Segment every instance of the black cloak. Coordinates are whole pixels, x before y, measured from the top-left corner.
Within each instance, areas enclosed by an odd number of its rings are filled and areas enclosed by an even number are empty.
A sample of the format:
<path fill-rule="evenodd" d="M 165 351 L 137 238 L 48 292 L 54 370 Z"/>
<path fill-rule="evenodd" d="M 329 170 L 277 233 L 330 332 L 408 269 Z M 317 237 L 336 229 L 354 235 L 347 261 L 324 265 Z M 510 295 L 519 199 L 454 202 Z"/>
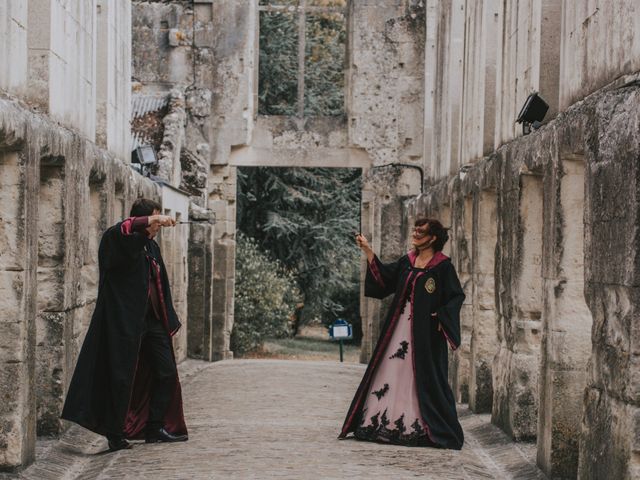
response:
<path fill-rule="evenodd" d="M 99 290 L 94 313 L 80 352 L 61 416 L 101 435 L 123 435 L 130 439 L 142 437 L 148 416 L 152 373 L 146 353 L 141 347 L 145 318 L 149 306 L 150 272 L 150 262 L 146 255 L 152 256 L 158 264 L 156 277 L 162 313 L 162 320 L 168 335 L 174 335 L 181 326 L 172 303 L 168 277 L 158 244 L 144 233 L 131 230 L 132 218 L 109 228 L 103 235 L 99 248 Z M 175 434 L 187 434 L 183 413 L 180 381 L 177 376 L 172 398 L 165 416 L 165 428 Z"/>
<path fill-rule="evenodd" d="M 460 324 L 459 315 L 465 296 L 454 268 L 449 258 L 438 251 L 426 269 L 413 268 L 416 255 L 413 251 L 394 262 L 384 265 L 376 256 L 368 267 L 365 282 L 365 296 L 381 299 L 391 294 L 395 294 L 370 362 L 349 409 L 339 438 L 345 438 L 348 433 L 353 432 L 363 422 L 362 409 L 371 381 L 384 353 L 405 303 L 409 298 L 413 317 L 412 326 L 413 367 L 421 415 L 427 427 L 429 438 L 436 446 L 452 449 L 461 449 L 464 439 L 463 431 L 458 421 L 454 396 L 448 383 L 448 359 L 447 342 L 454 351 L 460 344 Z M 438 317 L 431 317 L 434 312 Z"/>

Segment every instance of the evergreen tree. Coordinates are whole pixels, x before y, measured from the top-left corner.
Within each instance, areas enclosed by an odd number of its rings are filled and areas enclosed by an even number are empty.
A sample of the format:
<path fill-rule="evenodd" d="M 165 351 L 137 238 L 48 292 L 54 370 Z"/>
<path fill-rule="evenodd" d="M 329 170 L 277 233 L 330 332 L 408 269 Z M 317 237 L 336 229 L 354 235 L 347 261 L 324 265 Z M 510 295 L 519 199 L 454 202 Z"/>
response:
<path fill-rule="evenodd" d="M 240 231 L 257 241 L 260 246 L 295 275 L 304 297 L 303 319 L 319 318 L 328 323 L 340 316 L 357 323 L 359 319 L 359 253 L 354 244 L 354 234 L 359 228 L 361 184 L 359 170 L 318 168 L 275 168 L 257 167 L 238 169 L 238 195 L 237 224 Z"/>

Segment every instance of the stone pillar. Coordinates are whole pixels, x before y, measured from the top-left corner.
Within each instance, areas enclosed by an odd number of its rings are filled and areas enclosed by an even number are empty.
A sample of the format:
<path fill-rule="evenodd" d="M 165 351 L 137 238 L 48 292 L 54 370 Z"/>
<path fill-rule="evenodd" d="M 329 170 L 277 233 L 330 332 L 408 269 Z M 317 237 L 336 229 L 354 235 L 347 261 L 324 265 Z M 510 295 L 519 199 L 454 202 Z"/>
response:
<path fill-rule="evenodd" d="M 492 366 L 494 357 L 497 351 L 497 336 L 495 302 L 495 253 L 497 238 L 497 206 L 496 193 L 492 191 L 482 191 L 474 196 L 473 234 L 472 241 L 472 329 L 470 359 L 469 402 L 470 409 L 477 413 L 485 413 L 490 412 L 492 407 L 493 390 Z"/>
<path fill-rule="evenodd" d="M 161 229 L 160 233 L 162 250 L 171 289 L 173 304 L 177 314 L 182 324 L 181 328 L 173 338 L 174 353 L 178 363 L 187 357 L 187 333 L 189 320 L 187 307 L 188 301 L 187 291 L 188 287 L 188 262 L 189 234 L 190 224 L 178 224 L 175 228 L 167 229 Z M 162 188 L 162 206 L 165 214 L 173 217 L 178 221 L 186 221 L 189 217 L 189 196 L 184 192 L 165 184 Z"/>
<path fill-rule="evenodd" d="M 189 217 L 193 223 L 190 225 L 188 258 L 189 262 L 188 296 L 187 301 L 188 305 L 187 352 L 189 357 L 212 361 L 212 354 L 213 312 L 212 307 L 214 295 L 213 288 L 213 248 L 215 235 L 213 220 L 207 212 L 196 209 L 192 206 Z"/>
<path fill-rule="evenodd" d="M 435 133 L 437 128 L 437 119 L 435 109 L 438 98 L 436 92 L 439 53 L 438 55 L 439 4 L 439 0 L 426 0 L 425 11 L 426 28 L 425 39 L 425 57 L 424 64 L 425 68 L 424 79 L 424 99 L 425 103 L 424 112 L 423 155 L 424 169 L 426 178 L 434 178 L 437 167 L 434 163 L 437 158 L 434 154 L 436 143 Z"/>
<path fill-rule="evenodd" d="M 456 269 L 466 297 L 461 310 L 461 346 L 451 355 L 449 367 L 449 379 L 451 387 L 457 402 L 464 403 L 469 403 L 469 388 L 471 341 L 473 320 L 472 297 L 472 276 L 471 272 L 472 264 L 472 239 L 473 197 L 454 197 L 454 214 L 452 220 L 451 244 L 452 250 L 452 260 Z"/>
<path fill-rule="evenodd" d="M 637 88 L 625 88 L 603 95 L 595 111 L 601 113 L 597 118 L 590 114 L 586 123 L 591 128 L 585 156 L 588 161 L 585 206 L 585 297 L 593 317 L 593 326 L 591 330 L 591 356 L 587 366 L 587 385 L 583 397 L 584 404 L 580 442 L 578 478 L 587 480 L 640 478 L 640 242 L 638 225 L 640 225 L 640 132 L 637 127 L 640 120 L 640 99 Z M 626 105 L 624 110 L 611 109 L 610 105 Z"/>
<path fill-rule="evenodd" d="M 36 424 L 35 368 L 37 260 L 37 219 L 38 205 L 39 159 L 32 148 L 25 154 L 17 150 L 18 145 L 6 145 L 0 132 L 0 204 L 2 211 L 0 225 L 0 295 L 3 300 L 3 313 L 0 320 L 3 333 L 0 340 L 0 388 L 3 397 L 0 408 L 0 470 L 11 470 L 31 462 L 35 456 Z"/>
<path fill-rule="evenodd" d="M 38 235 L 38 302 L 36 360 L 37 426 L 38 435 L 51 436 L 58 434 L 62 429 L 61 413 L 66 384 L 66 348 L 71 329 L 70 320 L 71 315 L 65 293 L 67 272 L 65 261 L 69 232 L 65 230 L 65 221 L 67 210 L 65 199 L 65 163 L 62 157 L 49 157 L 41 161 L 39 198 Z"/>
<path fill-rule="evenodd" d="M 494 365 L 494 395 L 491 421 L 516 440 L 530 440 L 535 438 L 537 432 L 538 382 L 542 305 L 542 290 L 543 194 L 542 176 L 527 172 L 519 176 L 518 188 L 510 191 L 505 197 L 501 205 L 501 213 L 499 221 L 500 241 L 498 268 L 499 282 L 498 327 L 499 348 Z"/>
<path fill-rule="evenodd" d="M 212 166 L 209 178 L 209 208 L 214 213 L 216 221 L 216 228 L 214 233 L 213 292 L 211 350 L 211 360 L 216 361 L 234 358 L 230 348 L 230 337 L 234 320 L 235 258 L 236 243 L 235 239 L 236 223 L 236 168 L 228 165 Z"/>
<path fill-rule="evenodd" d="M 586 382 L 586 368 L 590 350 L 592 318 L 584 299 L 584 162 L 580 156 L 570 159 L 565 159 L 547 182 L 545 199 L 548 204 L 544 230 L 549 233 L 544 244 L 543 265 L 543 328 L 540 379 L 540 401 L 538 421 L 538 464 L 550 477 L 571 478 L 576 477 L 578 464 L 578 444 L 583 393 Z"/>
<path fill-rule="evenodd" d="M 80 285 L 82 306 L 77 315 L 79 322 L 74 327 L 74 334 L 75 344 L 73 358 L 77 358 L 94 310 L 97 298 L 99 278 L 98 250 L 102 235 L 109 226 L 108 221 L 108 191 L 105 176 L 92 172 L 89 179 L 88 205 L 83 222 L 86 229 L 81 236 L 86 239 L 81 245 L 84 259 L 81 271 L 81 280 Z"/>

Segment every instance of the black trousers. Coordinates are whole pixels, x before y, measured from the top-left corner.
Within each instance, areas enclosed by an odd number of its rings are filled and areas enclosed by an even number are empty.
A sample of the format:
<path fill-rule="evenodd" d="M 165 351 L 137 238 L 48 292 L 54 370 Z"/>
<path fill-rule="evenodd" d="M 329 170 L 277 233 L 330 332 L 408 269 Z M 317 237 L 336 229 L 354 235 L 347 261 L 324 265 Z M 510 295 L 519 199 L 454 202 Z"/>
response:
<path fill-rule="evenodd" d="M 172 398 L 177 377 L 177 370 L 171 347 L 171 339 L 161 322 L 150 309 L 145 319 L 145 330 L 142 341 L 143 348 L 153 372 L 153 378 L 150 399 L 150 407 L 147 425 L 148 429 L 158 429 L 164 425 L 163 419 Z"/>

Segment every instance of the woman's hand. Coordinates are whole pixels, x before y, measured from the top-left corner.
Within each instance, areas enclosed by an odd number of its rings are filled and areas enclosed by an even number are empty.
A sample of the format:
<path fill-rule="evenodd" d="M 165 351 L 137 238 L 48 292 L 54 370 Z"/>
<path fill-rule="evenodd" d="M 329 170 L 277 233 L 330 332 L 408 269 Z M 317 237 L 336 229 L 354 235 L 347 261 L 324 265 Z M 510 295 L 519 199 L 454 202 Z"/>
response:
<path fill-rule="evenodd" d="M 362 234 L 358 233 L 356 236 L 356 243 L 359 248 L 365 253 L 369 262 L 371 262 L 374 257 L 374 253 L 367 240 Z"/>

